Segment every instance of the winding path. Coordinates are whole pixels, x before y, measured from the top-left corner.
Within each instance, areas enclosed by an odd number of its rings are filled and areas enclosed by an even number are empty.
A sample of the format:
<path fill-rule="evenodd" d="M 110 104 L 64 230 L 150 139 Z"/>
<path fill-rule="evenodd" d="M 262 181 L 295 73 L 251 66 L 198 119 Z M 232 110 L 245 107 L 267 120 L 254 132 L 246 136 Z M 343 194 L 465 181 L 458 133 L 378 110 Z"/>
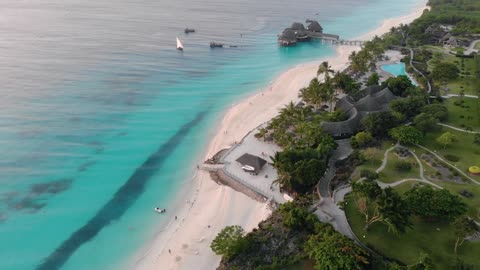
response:
<path fill-rule="evenodd" d="M 473 134 L 480 134 L 480 132 L 467 130 L 465 129 L 458 128 L 450 125 L 441 123 L 437 123 L 437 125 L 438 125 L 452 129 L 457 131 Z"/>
<path fill-rule="evenodd" d="M 427 148 L 418 144 L 416 144 L 416 146 L 428 152 L 433 155 L 438 159 L 446 164 L 457 171 L 468 179 L 470 180 L 474 183 L 480 185 L 480 182 L 477 181 L 466 174 L 461 170 L 457 168 L 457 167 L 450 163 L 434 152 Z"/>
<path fill-rule="evenodd" d="M 412 66 L 412 68 L 424 78 L 427 84 L 427 89 L 428 87 L 427 93 L 430 94 L 432 89 L 431 85 L 429 81 L 423 73 L 421 72 L 413 65 L 414 53 L 413 49 L 409 48 L 408 48 L 410 51 L 410 66 Z"/>

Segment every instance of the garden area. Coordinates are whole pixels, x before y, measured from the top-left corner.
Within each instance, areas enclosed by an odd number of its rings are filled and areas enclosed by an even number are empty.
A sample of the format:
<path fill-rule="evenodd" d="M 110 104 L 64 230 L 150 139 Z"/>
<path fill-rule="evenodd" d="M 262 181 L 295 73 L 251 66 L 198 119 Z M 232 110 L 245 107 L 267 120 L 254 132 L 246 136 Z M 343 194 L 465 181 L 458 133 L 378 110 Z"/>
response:
<path fill-rule="evenodd" d="M 348 198 L 345 209 L 351 228 L 357 236 L 364 244 L 385 256 L 408 265 L 416 262 L 422 253 L 428 254 L 439 270 L 454 269 L 456 261 L 456 256 L 453 251 L 456 239 L 452 225 L 440 221 L 434 222 L 428 222 L 416 217 L 412 218 L 412 228 L 407 230 L 404 234 L 396 235 L 388 231 L 387 227 L 383 226 L 378 223 L 371 226 L 368 231 L 364 230 L 365 221 L 361 213 L 358 211 L 352 198 Z M 467 264 L 480 265 L 480 242 L 466 242 L 458 249 L 458 257 Z M 400 186 L 405 191 L 411 184 L 407 183 Z"/>
<path fill-rule="evenodd" d="M 444 67 L 455 67 L 456 71 L 449 70 L 445 69 L 445 75 L 438 71 L 443 69 L 436 70 L 435 74 L 438 74 L 438 78 L 433 78 L 436 79 L 436 83 L 440 86 L 442 95 L 451 94 L 460 94 L 462 93 L 472 95 L 478 95 L 479 90 L 478 86 L 480 82 L 476 79 L 475 75 L 479 59 L 471 58 L 462 58 L 449 54 L 441 48 L 426 46 L 423 48 L 433 53 L 432 54 L 432 58 L 427 62 L 429 72 L 434 71 L 440 64 L 445 63 Z M 446 66 L 451 63 L 454 66 Z M 448 89 L 448 91 L 444 90 Z"/>
<path fill-rule="evenodd" d="M 419 144 L 433 151 L 466 174 L 468 174 L 468 170 L 470 166 L 480 166 L 480 144 L 475 142 L 475 135 L 446 128 L 441 128 L 428 133 L 427 133 Z M 451 140 L 446 142 L 447 144 L 442 145 L 438 143 L 438 138 L 446 133 L 450 134 Z M 417 151 L 420 157 L 425 151 L 417 147 L 412 147 Z M 468 175 L 475 180 L 480 181 L 480 176 L 476 175 Z"/>
<path fill-rule="evenodd" d="M 464 98 L 457 97 L 453 98 L 445 99 L 444 103 L 448 110 L 449 114 L 445 124 L 457 127 L 458 128 L 476 131 L 480 131 L 480 99 L 470 98 Z"/>

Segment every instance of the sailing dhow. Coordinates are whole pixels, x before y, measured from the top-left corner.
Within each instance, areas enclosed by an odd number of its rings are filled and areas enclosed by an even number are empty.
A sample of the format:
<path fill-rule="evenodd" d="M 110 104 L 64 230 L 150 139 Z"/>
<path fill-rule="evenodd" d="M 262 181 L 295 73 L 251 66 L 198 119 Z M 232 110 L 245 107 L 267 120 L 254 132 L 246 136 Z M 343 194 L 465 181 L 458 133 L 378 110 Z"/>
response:
<path fill-rule="evenodd" d="M 183 45 L 177 36 L 176 40 L 177 44 L 177 50 L 183 51 Z"/>

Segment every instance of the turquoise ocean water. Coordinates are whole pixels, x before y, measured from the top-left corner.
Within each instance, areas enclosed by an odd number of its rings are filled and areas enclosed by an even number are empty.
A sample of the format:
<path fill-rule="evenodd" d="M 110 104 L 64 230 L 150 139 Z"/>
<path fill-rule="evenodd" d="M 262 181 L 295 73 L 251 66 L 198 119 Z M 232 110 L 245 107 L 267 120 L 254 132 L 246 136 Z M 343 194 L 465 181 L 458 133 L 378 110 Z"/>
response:
<path fill-rule="evenodd" d="M 0 36 L 0 90 L 2 94 L 0 126 L 0 269 L 14 270 L 37 269 L 121 269 L 164 224 L 166 217 L 153 214 L 152 207 L 158 205 L 168 207 L 181 192 L 183 184 L 190 178 L 217 120 L 230 104 L 260 88 L 264 87 L 281 72 L 297 64 L 332 55 L 334 48 L 317 43 L 309 43 L 290 48 L 278 48 L 275 35 L 292 22 L 316 17 L 328 32 L 338 34 L 345 38 L 353 38 L 374 29 L 383 19 L 406 14 L 419 4 L 418 0 L 393 1 L 383 0 L 295 1 L 248 1 L 216 0 L 199 1 L 183 0 L 140 1 L 44 0 L 20 1 L 0 0 Z M 207 45 L 212 40 L 233 44 L 239 47 L 211 50 Z M 184 53 L 174 50 L 176 35 L 184 42 Z M 182 32 L 186 26 L 197 28 L 197 33 L 184 36 Z"/>

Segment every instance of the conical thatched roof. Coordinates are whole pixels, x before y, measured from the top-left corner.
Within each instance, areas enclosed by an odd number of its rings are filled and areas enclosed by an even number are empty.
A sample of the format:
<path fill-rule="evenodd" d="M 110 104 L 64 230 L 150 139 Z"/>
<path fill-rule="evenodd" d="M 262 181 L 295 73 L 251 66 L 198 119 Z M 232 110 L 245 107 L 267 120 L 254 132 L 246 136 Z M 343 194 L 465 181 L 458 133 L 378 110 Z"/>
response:
<path fill-rule="evenodd" d="M 280 40 L 291 42 L 295 42 L 297 40 L 296 35 L 294 30 L 290 28 L 286 28 L 279 37 Z"/>
<path fill-rule="evenodd" d="M 294 30 L 305 30 L 305 28 L 303 24 L 298 22 L 294 22 L 290 28 Z"/>
<path fill-rule="evenodd" d="M 311 21 L 307 28 L 309 31 L 316 32 L 321 32 L 319 33 L 323 32 L 323 29 L 321 25 L 316 21 Z"/>
<path fill-rule="evenodd" d="M 397 98 L 398 97 L 394 96 L 388 88 L 385 89 L 372 95 L 368 95 L 360 99 L 355 105 L 355 106 L 359 111 L 366 112 L 370 112 L 383 111 L 388 110 L 388 106 L 389 102 Z"/>

